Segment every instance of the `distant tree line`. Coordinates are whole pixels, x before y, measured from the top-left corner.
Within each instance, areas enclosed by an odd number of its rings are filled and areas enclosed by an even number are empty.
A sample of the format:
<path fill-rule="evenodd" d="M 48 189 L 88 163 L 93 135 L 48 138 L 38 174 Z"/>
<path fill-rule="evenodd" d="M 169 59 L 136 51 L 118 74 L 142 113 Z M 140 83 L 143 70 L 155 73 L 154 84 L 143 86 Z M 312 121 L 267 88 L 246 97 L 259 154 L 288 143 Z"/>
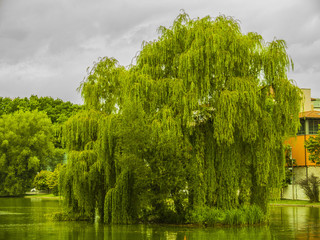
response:
<path fill-rule="evenodd" d="M 0 97 L 0 115 L 13 113 L 20 110 L 25 111 L 31 111 L 36 110 L 45 112 L 50 119 L 53 124 L 58 123 L 63 123 L 71 116 L 75 113 L 82 109 L 81 105 L 74 104 L 69 101 L 65 102 L 59 98 L 55 99 L 51 97 L 40 97 L 33 95 L 29 98 L 20 98 L 18 97 L 13 99 L 6 97 Z"/>
<path fill-rule="evenodd" d="M 47 170 L 54 171 L 57 164 L 62 163 L 65 157 L 65 152 L 61 142 L 61 125 L 70 117 L 81 110 L 82 106 L 74 104 L 50 97 L 38 97 L 33 95 L 29 98 L 17 98 L 13 99 L 0 97 L 0 195 L 10 196 L 23 194 L 36 185 L 42 186 L 33 180 L 40 170 Z M 56 193 L 56 189 L 52 183 L 57 181 L 55 177 L 55 181 L 51 179 L 51 188 Z"/>

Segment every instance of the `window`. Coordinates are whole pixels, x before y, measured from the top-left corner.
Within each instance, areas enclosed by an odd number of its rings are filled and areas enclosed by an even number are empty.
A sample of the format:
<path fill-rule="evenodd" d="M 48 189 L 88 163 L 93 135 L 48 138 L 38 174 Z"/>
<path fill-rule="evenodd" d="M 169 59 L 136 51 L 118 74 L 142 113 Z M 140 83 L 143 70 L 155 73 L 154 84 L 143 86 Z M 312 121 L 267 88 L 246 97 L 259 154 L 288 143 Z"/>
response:
<path fill-rule="evenodd" d="M 316 119 L 310 119 L 309 122 L 309 134 L 317 134 L 318 132 L 318 127 L 320 123 L 320 120 Z"/>

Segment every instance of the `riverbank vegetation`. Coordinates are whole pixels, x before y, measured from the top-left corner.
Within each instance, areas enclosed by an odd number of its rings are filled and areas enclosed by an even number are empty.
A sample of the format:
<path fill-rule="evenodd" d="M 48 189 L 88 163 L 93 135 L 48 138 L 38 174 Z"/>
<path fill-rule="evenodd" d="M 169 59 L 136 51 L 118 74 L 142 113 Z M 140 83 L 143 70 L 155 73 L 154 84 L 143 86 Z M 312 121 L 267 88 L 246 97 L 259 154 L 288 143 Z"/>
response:
<path fill-rule="evenodd" d="M 60 173 L 60 188 L 65 200 L 65 212 L 57 215 L 57 219 L 87 219 L 92 221 L 98 216 L 104 223 L 127 224 L 141 221 L 162 222 L 218 222 L 236 224 L 261 222 L 266 217 L 270 191 L 281 187 L 285 174 L 284 140 L 297 132 L 299 125 L 300 90 L 287 77 L 287 72 L 293 65 L 286 51 L 286 44 L 282 39 L 266 43 L 258 33 L 242 34 L 238 21 L 222 15 L 216 18 L 190 19 L 186 13 L 181 13 L 170 28 L 159 27 L 159 39 L 149 42 L 144 42 L 132 65 L 126 68 L 122 66 L 113 58 L 101 58 L 91 69 L 79 88 L 85 104 L 85 110 L 70 118 L 64 125 L 62 141 L 68 152 L 68 164 Z"/>
<path fill-rule="evenodd" d="M 249 225 L 266 223 L 268 220 L 267 214 L 264 213 L 261 208 L 254 205 L 250 206 L 242 206 L 238 208 L 234 209 L 225 210 L 213 208 L 205 207 L 198 207 L 189 212 L 187 216 L 187 222 L 193 223 L 197 223 L 203 225 L 209 226 L 218 225 Z"/>

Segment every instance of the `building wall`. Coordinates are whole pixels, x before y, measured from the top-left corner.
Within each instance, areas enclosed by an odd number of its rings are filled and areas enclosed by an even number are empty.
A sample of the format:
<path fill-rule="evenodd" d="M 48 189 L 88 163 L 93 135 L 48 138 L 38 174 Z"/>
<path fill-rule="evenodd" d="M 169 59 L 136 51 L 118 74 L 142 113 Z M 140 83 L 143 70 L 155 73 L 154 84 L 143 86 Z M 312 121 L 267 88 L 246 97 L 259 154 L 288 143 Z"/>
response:
<path fill-rule="evenodd" d="M 314 99 L 312 102 L 313 110 L 320 111 L 320 99 Z"/>
<path fill-rule="evenodd" d="M 303 191 L 299 185 L 295 184 L 296 185 L 289 185 L 285 188 L 283 188 L 282 196 L 280 197 L 283 199 L 300 200 L 309 200 L 307 196 L 305 195 Z"/>
<path fill-rule="evenodd" d="M 312 174 L 320 179 L 320 167 L 318 166 L 309 166 L 306 171 L 306 167 L 294 167 L 294 178 L 293 185 L 289 185 L 285 188 L 283 188 L 282 196 L 282 199 L 286 199 L 305 200 L 309 200 L 302 189 L 298 184 L 298 182 L 304 179 L 306 179 L 306 175 L 311 176 Z"/>
<path fill-rule="evenodd" d="M 314 110 L 312 109 L 311 98 L 311 89 L 303 88 L 301 90 L 303 94 L 302 104 L 301 105 L 300 112 L 304 112 Z"/>
<path fill-rule="evenodd" d="M 320 167 L 311 161 L 309 161 L 309 155 L 308 151 L 306 151 L 304 146 L 305 140 L 308 140 L 310 136 L 316 136 L 314 135 L 308 135 L 309 131 L 308 120 L 306 120 L 305 130 L 307 135 L 300 135 L 291 138 L 285 143 L 289 143 L 292 148 L 292 158 L 296 160 L 296 165 L 293 169 L 294 175 L 293 185 L 289 185 L 288 187 L 284 188 L 282 194 L 282 198 L 286 199 L 309 200 L 301 188 L 297 183 L 302 180 L 306 179 L 306 175 L 310 176 L 313 174 L 320 179 Z M 316 110 L 320 109 L 320 103 L 315 100 L 311 101 L 311 89 L 301 89 L 303 94 L 303 98 L 300 110 L 302 112 L 313 111 L 315 106 Z"/>
<path fill-rule="evenodd" d="M 320 166 L 309 166 L 306 171 L 306 167 L 294 167 L 294 181 L 297 182 L 302 181 L 300 180 L 306 179 L 306 175 L 311 176 L 312 174 L 320 179 Z"/>
<path fill-rule="evenodd" d="M 305 166 L 306 164 L 309 166 L 315 166 L 316 164 L 311 161 L 309 161 L 309 155 L 308 151 L 305 151 L 304 143 L 306 137 L 306 140 L 308 140 L 310 136 L 316 136 L 314 135 L 298 135 L 300 136 L 293 137 L 288 140 L 287 143 L 289 143 L 292 148 L 292 158 L 296 160 L 296 165 L 299 166 Z M 305 157 L 306 155 L 306 159 Z"/>

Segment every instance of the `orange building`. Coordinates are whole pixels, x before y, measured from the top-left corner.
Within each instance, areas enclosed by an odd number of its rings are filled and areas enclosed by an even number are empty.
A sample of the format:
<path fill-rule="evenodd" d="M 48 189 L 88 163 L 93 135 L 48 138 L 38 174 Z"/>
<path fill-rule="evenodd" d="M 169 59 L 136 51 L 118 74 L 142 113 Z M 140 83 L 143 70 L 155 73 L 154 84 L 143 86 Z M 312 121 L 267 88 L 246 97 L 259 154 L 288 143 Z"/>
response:
<path fill-rule="evenodd" d="M 304 194 L 303 190 L 299 186 L 297 183 L 301 180 L 307 178 L 313 174 L 318 177 L 320 177 L 320 166 L 313 162 L 309 160 L 309 154 L 305 146 L 305 141 L 309 139 L 311 135 L 314 136 L 318 133 L 320 121 L 320 99 L 311 98 L 311 89 L 301 89 L 303 93 L 303 99 L 301 107 L 301 111 L 299 115 L 301 127 L 296 136 L 291 138 L 286 141 L 291 146 L 292 160 L 293 158 L 295 163 L 292 168 L 293 174 L 293 178 L 291 184 L 283 190 L 282 198 L 293 199 L 297 199 L 306 200 L 308 199 Z"/>
<path fill-rule="evenodd" d="M 299 115 L 301 127 L 297 134 L 297 136 L 289 139 L 288 142 L 292 148 L 292 158 L 295 159 L 296 166 L 301 167 L 316 166 L 316 164 L 309 160 L 309 154 L 305 147 L 305 141 L 309 139 L 310 136 L 315 136 L 318 132 L 320 121 L 320 99 L 311 98 L 311 89 L 301 89 L 303 94 L 303 98 L 301 107 L 301 111 Z"/>
<path fill-rule="evenodd" d="M 300 130 L 297 134 L 297 136 L 289 139 L 288 142 L 292 148 L 292 158 L 295 159 L 295 165 L 300 167 L 302 166 L 306 167 L 307 166 L 315 166 L 316 164 L 309 160 L 309 154 L 305 148 L 304 144 L 306 140 L 308 140 L 310 136 L 314 136 L 317 134 L 320 122 L 320 111 L 317 111 L 313 110 L 311 111 L 301 112 L 299 115 L 301 126 Z"/>

